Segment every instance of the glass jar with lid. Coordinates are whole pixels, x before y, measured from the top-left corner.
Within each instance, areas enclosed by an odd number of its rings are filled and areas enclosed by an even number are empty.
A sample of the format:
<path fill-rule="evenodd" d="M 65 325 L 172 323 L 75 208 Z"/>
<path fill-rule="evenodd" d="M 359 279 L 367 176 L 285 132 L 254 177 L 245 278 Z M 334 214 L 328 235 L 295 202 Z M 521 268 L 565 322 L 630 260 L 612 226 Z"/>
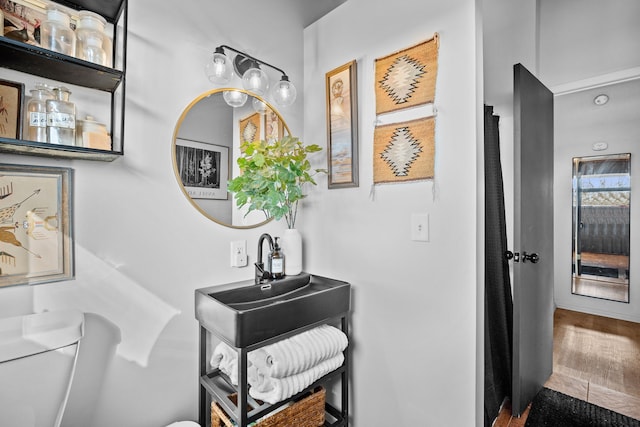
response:
<path fill-rule="evenodd" d="M 48 142 L 52 144 L 65 145 L 75 145 L 76 115 L 75 104 L 69 101 L 69 97 L 71 93 L 66 87 L 57 87 L 53 89 L 54 98 L 46 101 L 47 113 L 47 130 Z"/>
<path fill-rule="evenodd" d="M 96 121 L 93 116 L 87 115 L 84 120 L 77 120 L 76 131 L 76 145 L 88 148 L 105 150 L 110 151 L 111 149 L 111 139 L 109 134 L 105 125 Z"/>
<path fill-rule="evenodd" d="M 78 53 L 78 58 L 101 65 L 106 65 L 106 54 L 102 46 L 103 42 L 102 38 L 94 35 L 87 38 L 83 43 L 82 49 Z"/>
<path fill-rule="evenodd" d="M 77 41 L 76 50 L 78 58 L 102 65 L 107 65 L 107 54 L 103 48 L 103 44 L 105 36 L 104 32 L 106 23 L 105 19 L 99 15 L 90 11 L 83 10 L 79 12 L 76 30 L 76 35 Z"/>
<path fill-rule="evenodd" d="M 48 99 L 52 99 L 53 95 L 49 87 L 45 84 L 41 83 L 37 83 L 34 89 L 30 90 L 31 98 L 27 104 L 28 124 L 28 132 L 27 136 L 28 140 L 40 142 L 48 142 L 47 135 L 47 115 L 46 102 Z"/>
<path fill-rule="evenodd" d="M 46 11 L 47 19 L 41 24 L 41 43 L 42 47 L 50 50 L 71 56 L 75 56 L 76 52 L 76 36 L 70 25 L 70 15 L 61 7 L 52 3 L 47 6 Z"/>

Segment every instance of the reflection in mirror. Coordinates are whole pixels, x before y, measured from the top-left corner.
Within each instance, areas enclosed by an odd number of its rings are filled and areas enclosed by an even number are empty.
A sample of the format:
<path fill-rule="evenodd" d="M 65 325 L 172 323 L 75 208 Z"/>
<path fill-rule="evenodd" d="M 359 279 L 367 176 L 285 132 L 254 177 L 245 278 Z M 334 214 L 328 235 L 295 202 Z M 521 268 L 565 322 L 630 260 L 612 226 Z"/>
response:
<path fill-rule="evenodd" d="M 630 153 L 617 155 L 573 158 L 573 208 L 572 245 L 573 253 L 572 272 L 572 293 L 629 303 L 630 196 L 631 192 Z"/>
<path fill-rule="evenodd" d="M 233 195 L 227 192 L 227 182 L 239 173 L 236 161 L 241 143 L 247 141 L 278 139 L 291 133 L 279 114 L 273 107 L 258 96 L 239 89 L 214 89 L 200 95 L 187 106 L 178 121 L 174 133 L 172 152 L 174 172 L 181 189 L 193 206 L 204 215 L 215 222 L 234 228 L 252 228 L 263 224 L 268 221 L 262 212 L 256 211 L 247 214 L 237 208 Z M 232 92 L 249 98 L 239 106 L 233 108 L 225 100 L 224 95 Z"/>

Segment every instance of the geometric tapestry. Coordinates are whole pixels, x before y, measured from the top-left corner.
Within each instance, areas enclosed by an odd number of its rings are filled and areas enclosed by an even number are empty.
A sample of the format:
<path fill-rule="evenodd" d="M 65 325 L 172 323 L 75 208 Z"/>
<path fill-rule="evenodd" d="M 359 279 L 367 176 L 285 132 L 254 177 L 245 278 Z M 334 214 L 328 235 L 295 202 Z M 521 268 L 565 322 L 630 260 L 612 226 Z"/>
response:
<path fill-rule="evenodd" d="M 378 126 L 374 129 L 374 157 L 373 161 L 374 175 L 374 184 L 381 183 L 411 181 L 434 178 L 435 136 L 435 117 L 429 117 L 415 120 Z"/>
<path fill-rule="evenodd" d="M 240 144 L 247 142 L 254 142 L 262 140 L 261 129 L 261 117 L 259 113 L 255 113 L 250 116 L 244 119 L 240 120 L 239 124 L 240 136 Z"/>
<path fill-rule="evenodd" d="M 436 33 L 432 38 L 419 44 L 375 60 L 375 82 L 376 104 L 376 115 L 389 112 L 434 102 L 438 62 L 438 34 Z"/>

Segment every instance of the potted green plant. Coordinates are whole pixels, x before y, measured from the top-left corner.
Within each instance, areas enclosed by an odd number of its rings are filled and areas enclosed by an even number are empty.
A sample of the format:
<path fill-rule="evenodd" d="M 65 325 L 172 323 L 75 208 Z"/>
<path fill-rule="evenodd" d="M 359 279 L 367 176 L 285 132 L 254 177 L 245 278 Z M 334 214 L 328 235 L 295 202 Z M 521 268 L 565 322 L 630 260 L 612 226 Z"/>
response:
<path fill-rule="evenodd" d="M 308 184 L 317 185 L 313 177 L 318 173 L 326 173 L 326 169 L 313 169 L 307 157 L 309 153 L 321 151 L 321 147 L 315 144 L 305 145 L 296 137 L 286 136 L 279 140 L 246 142 L 241 144 L 241 154 L 237 161 L 241 174 L 228 182 L 228 190 L 233 193 L 239 208 L 247 207 L 247 213 L 256 210 L 264 211 L 266 218 L 285 219 L 288 227 L 282 238 L 282 246 L 286 257 L 285 274 L 298 274 L 301 270 L 301 238 L 295 227 L 299 201 L 304 198 L 303 185 Z M 298 239 L 300 248 L 296 249 Z"/>

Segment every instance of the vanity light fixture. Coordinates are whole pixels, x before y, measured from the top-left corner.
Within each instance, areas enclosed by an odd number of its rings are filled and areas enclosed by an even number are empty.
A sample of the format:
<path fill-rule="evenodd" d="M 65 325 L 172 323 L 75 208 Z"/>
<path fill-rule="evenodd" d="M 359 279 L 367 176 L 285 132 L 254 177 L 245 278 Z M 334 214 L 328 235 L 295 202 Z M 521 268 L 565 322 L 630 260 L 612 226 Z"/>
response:
<path fill-rule="evenodd" d="M 272 91 L 272 95 L 276 104 L 283 107 L 290 106 L 295 102 L 296 96 L 296 89 L 284 71 L 272 65 L 226 45 L 221 45 L 216 48 L 211 59 L 207 64 L 205 68 L 205 73 L 211 82 L 222 85 L 229 83 L 234 71 L 242 78 L 244 89 L 260 96 L 264 97 L 269 87 L 269 79 L 266 73 L 261 68 L 261 66 L 269 67 L 279 72 L 282 76 L 280 81 L 273 86 Z M 236 54 L 232 62 L 225 53 L 225 49 L 233 52 Z"/>

